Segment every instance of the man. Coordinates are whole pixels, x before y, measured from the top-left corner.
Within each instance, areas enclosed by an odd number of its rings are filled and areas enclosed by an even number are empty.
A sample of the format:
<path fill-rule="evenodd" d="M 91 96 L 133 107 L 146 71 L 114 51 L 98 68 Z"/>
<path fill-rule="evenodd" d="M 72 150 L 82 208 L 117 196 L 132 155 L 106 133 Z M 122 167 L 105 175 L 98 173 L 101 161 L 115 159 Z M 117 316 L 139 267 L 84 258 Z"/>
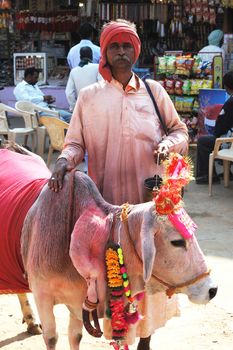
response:
<path fill-rule="evenodd" d="M 93 54 L 91 48 L 87 46 L 85 46 L 80 49 L 80 61 L 79 66 L 72 69 L 70 73 L 65 92 L 68 101 L 70 106 L 71 112 L 74 109 L 79 92 L 81 89 L 98 81 L 101 80 L 101 76 L 98 72 L 98 64 L 92 63 L 93 59 Z"/>
<path fill-rule="evenodd" d="M 81 39 L 80 43 L 76 45 L 71 48 L 68 54 L 67 59 L 70 69 L 72 69 L 78 66 L 80 61 L 80 51 L 81 47 L 85 46 L 89 46 L 92 50 L 93 54 L 93 63 L 99 63 L 100 57 L 100 47 L 94 44 L 93 44 L 92 40 L 94 28 L 93 27 L 90 23 L 84 23 L 80 28 L 79 34 L 80 34 Z"/>
<path fill-rule="evenodd" d="M 38 105 L 39 106 L 50 109 L 50 104 L 56 101 L 52 95 L 44 95 L 40 89 L 37 84 L 39 76 L 39 70 L 34 67 L 30 67 L 25 69 L 24 76 L 24 80 L 18 84 L 15 88 L 13 92 L 18 102 L 19 101 L 28 101 Z M 57 110 L 59 113 L 61 119 L 69 123 L 71 118 L 71 113 L 67 111 L 58 109 Z M 45 114 L 45 113 L 41 112 L 40 111 L 40 115 Z M 47 116 L 49 115 L 46 111 L 46 115 Z"/>
<path fill-rule="evenodd" d="M 170 98 L 162 86 L 157 82 L 150 80 L 149 83 L 168 130 L 168 137 L 164 134 L 162 126 L 156 113 L 151 99 L 142 80 L 131 71 L 140 54 L 140 41 L 134 24 L 123 20 L 118 20 L 106 24 L 103 28 L 100 39 L 101 53 L 101 60 L 99 66 L 99 71 L 104 80 L 85 88 L 80 91 L 70 126 L 67 132 L 64 149 L 55 166 L 52 176 L 49 181 L 49 187 L 56 192 L 61 190 L 64 175 L 67 170 L 79 164 L 82 160 L 86 148 L 88 152 L 88 174 L 93 179 L 104 198 L 109 202 L 115 204 L 121 204 L 127 201 L 132 204 L 144 201 L 144 180 L 156 174 L 161 175 L 162 171 L 159 161 L 172 151 L 186 153 L 188 146 L 188 135 L 186 126 L 181 121 Z M 141 310 L 146 316 L 139 324 L 137 335 L 142 337 L 138 345 L 138 350 L 149 350 L 150 335 L 157 328 L 165 324 L 168 315 L 173 316 L 176 310 L 168 311 L 167 297 L 164 292 L 153 296 L 146 295 L 140 306 Z M 170 304 L 174 307 L 174 302 Z"/>
<path fill-rule="evenodd" d="M 185 54 L 192 53 L 192 54 L 197 52 L 197 48 L 196 44 L 197 40 L 197 34 L 190 28 L 189 28 L 185 31 L 184 42 L 184 52 Z"/>
<path fill-rule="evenodd" d="M 198 184 L 208 184 L 209 160 L 209 154 L 213 151 L 216 138 L 220 137 L 233 129 L 233 71 L 230 71 L 223 76 L 223 85 L 230 96 L 228 100 L 225 102 L 219 115 L 217 118 L 216 123 L 214 129 L 214 135 L 203 136 L 198 139 L 197 148 L 197 159 L 196 182 Z M 218 183 L 220 182 L 220 178 L 217 175 L 215 170 L 213 182 Z"/>
<path fill-rule="evenodd" d="M 225 56 L 225 52 L 223 48 L 221 48 L 221 46 L 223 42 L 223 38 L 224 34 L 222 30 L 216 29 L 209 34 L 208 39 L 208 45 L 204 47 L 199 51 L 198 56 L 200 56 L 203 62 L 204 61 L 211 62 L 212 64 L 213 58 L 213 57 L 217 55 L 221 55 L 224 62 Z"/>

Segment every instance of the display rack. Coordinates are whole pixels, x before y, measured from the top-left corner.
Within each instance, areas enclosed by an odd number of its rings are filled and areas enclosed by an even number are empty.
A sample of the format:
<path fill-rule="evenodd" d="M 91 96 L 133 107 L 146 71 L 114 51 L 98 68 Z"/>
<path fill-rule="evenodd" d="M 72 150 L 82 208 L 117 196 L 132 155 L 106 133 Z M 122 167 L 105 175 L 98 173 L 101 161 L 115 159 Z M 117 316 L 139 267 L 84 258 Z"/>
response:
<path fill-rule="evenodd" d="M 39 85 L 46 84 L 47 84 L 47 82 L 48 78 L 56 65 L 56 59 L 55 57 L 50 55 L 50 56 L 45 53 L 39 52 L 35 53 L 17 53 L 13 55 L 14 73 L 14 84 L 17 85 L 24 77 L 24 72 L 26 68 L 34 66 L 36 68 L 40 70 L 38 83 Z"/>
<path fill-rule="evenodd" d="M 155 59 L 155 78 L 165 89 L 169 95 L 175 106 L 175 107 L 181 118 L 186 124 L 188 128 L 190 143 L 196 143 L 200 128 L 199 111 L 199 89 L 206 89 L 221 88 L 222 82 L 222 57 L 218 55 L 214 56 L 213 62 L 202 61 L 201 57 L 195 54 L 192 58 L 190 55 L 171 55 L 169 56 L 165 55 Z"/>

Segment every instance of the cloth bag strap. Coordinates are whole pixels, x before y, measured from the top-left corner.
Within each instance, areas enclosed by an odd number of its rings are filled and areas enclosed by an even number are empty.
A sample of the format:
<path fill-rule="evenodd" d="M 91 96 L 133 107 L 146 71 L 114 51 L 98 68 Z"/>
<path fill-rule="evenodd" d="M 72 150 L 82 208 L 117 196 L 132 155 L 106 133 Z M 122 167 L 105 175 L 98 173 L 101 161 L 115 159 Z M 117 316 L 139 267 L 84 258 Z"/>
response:
<path fill-rule="evenodd" d="M 157 104 L 151 90 L 147 81 L 145 80 L 147 79 L 143 79 L 143 81 L 146 87 L 148 93 L 152 101 L 157 114 L 161 124 L 164 132 L 167 137 L 168 135 L 168 131 L 164 121 L 161 115 Z"/>

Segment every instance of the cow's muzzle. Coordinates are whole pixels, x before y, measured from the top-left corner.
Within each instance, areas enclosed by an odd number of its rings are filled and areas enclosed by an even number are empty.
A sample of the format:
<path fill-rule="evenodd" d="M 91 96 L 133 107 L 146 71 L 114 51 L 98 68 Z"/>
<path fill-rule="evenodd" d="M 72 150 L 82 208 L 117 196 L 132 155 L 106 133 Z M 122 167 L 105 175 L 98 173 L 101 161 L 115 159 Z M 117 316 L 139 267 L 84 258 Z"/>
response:
<path fill-rule="evenodd" d="M 167 288 L 166 290 L 166 294 L 170 299 L 173 295 L 174 294 L 180 292 L 180 289 L 194 284 L 200 280 L 207 277 L 210 273 L 211 271 L 209 268 L 209 270 L 188 281 L 184 283 L 180 284 L 178 284 L 174 286 L 164 281 L 160 278 L 153 274 L 153 277 L 161 284 Z M 217 293 L 217 288 L 211 288 L 209 291 L 209 296 L 211 300 Z M 212 291 L 210 290 L 213 289 Z"/>

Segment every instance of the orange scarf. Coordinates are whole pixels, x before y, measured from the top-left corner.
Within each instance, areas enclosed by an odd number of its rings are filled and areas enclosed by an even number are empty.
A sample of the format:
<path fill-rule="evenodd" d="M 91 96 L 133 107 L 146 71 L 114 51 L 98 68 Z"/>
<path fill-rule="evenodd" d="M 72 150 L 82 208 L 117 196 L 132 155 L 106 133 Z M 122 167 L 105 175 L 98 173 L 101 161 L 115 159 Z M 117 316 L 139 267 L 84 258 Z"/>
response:
<path fill-rule="evenodd" d="M 133 28 L 126 23 L 117 22 L 113 22 L 107 26 L 102 32 L 100 37 L 101 57 L 99 65 L 99 71 L 104 79 L 110 82 L 112 78 L 112 75 L 110 67 L 107 62 L 107 57 L 106 53 L 108 45 L 113 42 L 119 42 L 117 43 L 127 42 L 131 42 L 134 48 L 135 55 L 134 59 L 134 63 L 136 62 L 139 56 L 141 47 L 141 43 L 137 33 Z"/>

